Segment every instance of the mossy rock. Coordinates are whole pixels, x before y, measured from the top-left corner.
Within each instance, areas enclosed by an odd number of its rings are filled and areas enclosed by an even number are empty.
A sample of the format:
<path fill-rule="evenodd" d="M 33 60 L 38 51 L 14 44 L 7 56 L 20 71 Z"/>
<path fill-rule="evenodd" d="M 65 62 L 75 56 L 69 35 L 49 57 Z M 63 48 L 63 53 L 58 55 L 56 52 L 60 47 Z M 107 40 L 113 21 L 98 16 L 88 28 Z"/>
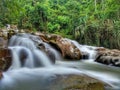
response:
<path fill-rule="evenodd" d="M 104 90 L 104 84 L 100 81 L 87 76 L 79 75 L 65 75 L 63 76 L 59 76 L 52 82 L 53 86 L 49 86 L 51 87 L 48 89 L 53 90 Z"/>

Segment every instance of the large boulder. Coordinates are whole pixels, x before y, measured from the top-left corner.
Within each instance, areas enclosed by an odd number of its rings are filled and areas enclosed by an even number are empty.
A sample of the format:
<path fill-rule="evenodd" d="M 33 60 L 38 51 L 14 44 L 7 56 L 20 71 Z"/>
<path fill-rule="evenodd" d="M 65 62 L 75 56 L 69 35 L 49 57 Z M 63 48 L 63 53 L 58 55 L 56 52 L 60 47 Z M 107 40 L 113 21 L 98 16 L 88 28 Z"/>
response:
<path fill-rule="evenodd" d="M 84 76 L 80 75 L 74 75 L 70 74 L 72 75 L 57 75 L 57 78 L 54 79 L 51 86 L 50 85 L 49 90 L 99 90 L 97 89 L 101 90 L 104 90 L 104 84 L 101 82 L 97 80 L 92 78 L 85 75 Z"/>
<path fill-rule="evenodd" d="M 9 51 L 7 47 L 7 39 L 6 41 L 4 37 L 1 37 L 0 38 L 0 71 L 6 70 L 9 66 L 9 62 L 10 63 L 9 61 L 10 57 Z M 0 36 L 3 34 L 4 33 L 0 34 Z"/>
<path fill-rule="evenodd" d="M 8 48 L 0 48 L 0 71 L 3 71 L 8 69 L 11 64 L 11 59 L 12 61 L 10 51 Z"/>
<path fill-rule="evenodd" d="M 57 50 L 59 50 L 64 58 L 71 59 L 77 59 L 77 60 L 81 59 L 82 54 L 81 53 L 79 49 L 71 42 L 72 41 L 66 38 L 64 38 L 58 35 L 53 34 L 49 35 L 41 34 L 37 33 L 37 35 L 39 35 L 43 41 L 49 43 L 50 45 L 51 43 L 53 47 L 54 46 Z"/>
<path fill-rule="evenodd" d="M 120 67 L 120 51 L 116 49 L 113 49 L 109 50 L 111 49 L 102 48 L 98 48 L 97 50 L 98 52 L 96 58 L 96 60 L 94 61 L 98 62 L 109 65 L 117 66 Z"/>

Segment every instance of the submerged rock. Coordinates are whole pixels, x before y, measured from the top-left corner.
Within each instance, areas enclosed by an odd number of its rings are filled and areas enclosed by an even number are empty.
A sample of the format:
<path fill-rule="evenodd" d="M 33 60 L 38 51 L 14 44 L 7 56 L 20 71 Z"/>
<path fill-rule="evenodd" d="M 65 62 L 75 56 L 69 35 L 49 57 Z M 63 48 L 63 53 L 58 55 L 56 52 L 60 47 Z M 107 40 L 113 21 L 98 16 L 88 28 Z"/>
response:
<path fill-rule="evenodd" d="M 51 51 L 53 50 L 47 49 L 46 52 L 47 56 L 48 56 L 52 63 L 55 63 L 56 57 L 55 59 L 55 54 Z"/>
<path fill-rule="evenodd" d="M 82 52 L 82 59 L 89 59 L 89 53 L 85 52 Z"/>
<path fill-rule="evenodd" d="M 98 62 L 109 65 L 117 66 L 120 67 L 120 51 L 115 49 L 110 50 L 110 49 L 103 48 L 99 48 L 97 49 L 98 53 L 96 57 L 96 60 L 94 61 Z"/>
<path fill-rule="evenodd" d="M 5 77 L 0 84 L 0 90 L 104 90 L 106 83 L 104 83 L 98 80 L 84 74 L 80 73 L 74 69 L 66 68 L 59 68 L 56 67 L 52 68 L 45 68 L 29 69 L 25 68 L 16 70 L 12 70 L 11 72 L 7 72 L 3 74 L 9 77 Z M 8 82 L 9 79 L 9 84 Z"/>
<path fill-rule="evenodd" d="M 52 84 L 49 88 L 49 90 L 104 90 L 104 84 L 101 82 L 97 80 L 87 76 L 77 75 L 64 75 L 62 76 L 58 75 L 57 78 L 52 81 L 53 85 Z"/>

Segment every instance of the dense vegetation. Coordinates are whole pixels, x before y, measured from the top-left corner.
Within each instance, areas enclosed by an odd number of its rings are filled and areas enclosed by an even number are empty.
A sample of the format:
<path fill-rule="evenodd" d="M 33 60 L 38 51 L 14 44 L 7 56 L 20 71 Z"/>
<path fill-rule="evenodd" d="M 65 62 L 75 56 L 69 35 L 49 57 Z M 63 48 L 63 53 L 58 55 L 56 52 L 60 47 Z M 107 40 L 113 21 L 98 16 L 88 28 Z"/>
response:
<path fill-rule="evenodd" d="M 48 33 L 56 33 L 76 40 L 83 44 L 102 46 L 110 48 L 120 48 L 120 0 L 0 0 L 0 25 L 1 27 L 5 25 L 6 24 L 14 24 L 18 25 L 19 28 L 27 28 L 27 29 L 40 31 Z"/>

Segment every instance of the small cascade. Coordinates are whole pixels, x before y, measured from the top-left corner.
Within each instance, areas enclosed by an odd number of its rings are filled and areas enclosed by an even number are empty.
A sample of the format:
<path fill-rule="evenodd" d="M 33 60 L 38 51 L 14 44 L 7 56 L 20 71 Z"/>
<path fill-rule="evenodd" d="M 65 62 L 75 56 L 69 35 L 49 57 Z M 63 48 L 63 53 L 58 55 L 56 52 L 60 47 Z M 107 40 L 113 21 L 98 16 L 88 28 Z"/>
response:
<path fill-rule="evenodd" d="M 88 59 L 95 59 L 96 54 L 96 50 L 95 52 L 96 47 L 89 46 L 85 45 L 81 45 L 77 42 L 73 40 L 70 41 L 73 43 L 78 49 L 79 47 L 79 50 L 83 53 L 88 53 L 89 57 Z"/>
<path fill-rule="evenodd" d="M 10 39 L 9 46 L 23 46 L 28 48 L 32 50 L 35 49 L 36 49 L 36 47 L 33 41 L 26 37 L 23 37 L 15 35 L 16 36 L 14 36 Z"/>
<path fill-rule="evenodd" d="M 62 58 L 60 54 L 60 53 L 47 43 L 44 43 L 46 51 L 51 51 L 49 52 L 53 53 L 54 56 L 55 54 L 55 60 L 62 60 Z"/>
<path fill-rule="evenodd" d="M 14 69 L 22 68 L 21 67 L 21 63 L 19 59 L 18 52 L 19 51 L 14 48 L 10 47 L 8 48 L 11 50 L 12 54 L 12 64 L 9 69 L 9 70 Z"/>
<path fill-rule="evenodd" d="M 40 45 L 44 45 L 43 46 L 45 50 L 45 51 L 49 53 L 49 52 L 53 54 L 55 56 L 55 60 L 62 60 L 60 53 L 49 44 L 45 42 L 42 41 L 40 37 L 33 35 L 29 35 L 29 38 L 36 43 Z"/>
<path fill-rule="evenodd" d="M 11 49 L 12 57 L 12 64 L 10 68 L 9 67 L 9 71 L 11 69 L 17 69 L 22 67 L 26 67 L 33 68 L 34 67 L 34 63 L 32 62 L 34 62 L 32 53 L 28 48 L 21 46 L 15 46 L 13 47 L 9 47 L 10 51 Z"/>
<path fill-rule="evenodd" d="M 37 37 L 29 34 L 17 34 L 19 35 L 15 35 L 10 39 L 9 46 L 9 47 L 12 53 L 12 64 L 10 68 L 11 69 L 15 69 L 23 67 L 33 68 L 42 66 L 47 67 L 52 66 L 52 65 L 49 58 L 48 59 L 47 55 L 45 55 L 42 51 L 38 50 L 34 42 L 36 39 L 36 43 L 37 42 L 41 43 L 42 41 L 38 39 L 41 39 Z"/>

